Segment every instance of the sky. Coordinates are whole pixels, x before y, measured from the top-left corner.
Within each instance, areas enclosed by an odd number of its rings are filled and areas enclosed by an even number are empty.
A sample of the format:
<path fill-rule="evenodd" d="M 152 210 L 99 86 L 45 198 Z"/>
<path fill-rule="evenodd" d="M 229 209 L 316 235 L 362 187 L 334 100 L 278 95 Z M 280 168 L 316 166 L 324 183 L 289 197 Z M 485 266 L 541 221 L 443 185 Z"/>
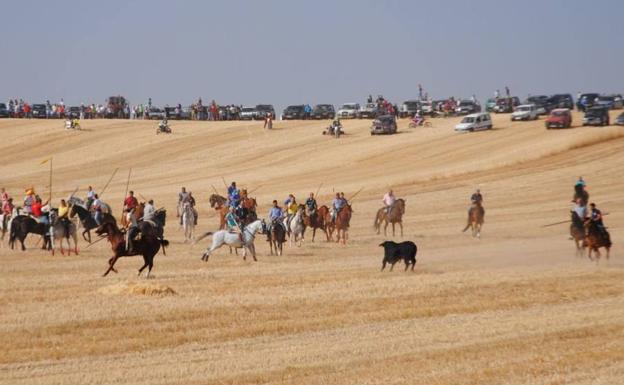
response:
<path fill-rule="evenodd" d="M 624 0 L 542 0 L 350 1 L 241 1 L 160 1 L 43 1 L 3 2 L 0 29 L 0 101 L 19 97 L 34 103 L 64 99 L 66 104 L 103 103 L 108 96 L 121 94 L 133 104 L 146 103 L 150 96 L 155 105 L 189 104 L 202 97 L 204 102 L 214 99 L 220 104 L 274 104 L 278 110 L 290 104 L 364 102 L 367 96 L 380 94 L 397 103 L 418 97 L 418 83 L 434 98 L 477 96 L 482 101 L 508 85 L 514 95 L 590 92 L 624 93 L 623 70 Z"/>

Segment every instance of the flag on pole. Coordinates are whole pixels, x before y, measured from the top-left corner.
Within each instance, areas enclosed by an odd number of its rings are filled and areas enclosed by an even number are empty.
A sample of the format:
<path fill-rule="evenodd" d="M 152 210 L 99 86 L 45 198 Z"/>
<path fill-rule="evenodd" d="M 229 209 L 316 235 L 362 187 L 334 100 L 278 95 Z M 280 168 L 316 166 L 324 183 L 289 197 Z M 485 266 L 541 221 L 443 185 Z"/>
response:
<path fill-rule="evenodd" d="M 40 163 L 40 165 L 42 165 L 47 163 L 53 158 L 49 158 L 42 160 Z"/>

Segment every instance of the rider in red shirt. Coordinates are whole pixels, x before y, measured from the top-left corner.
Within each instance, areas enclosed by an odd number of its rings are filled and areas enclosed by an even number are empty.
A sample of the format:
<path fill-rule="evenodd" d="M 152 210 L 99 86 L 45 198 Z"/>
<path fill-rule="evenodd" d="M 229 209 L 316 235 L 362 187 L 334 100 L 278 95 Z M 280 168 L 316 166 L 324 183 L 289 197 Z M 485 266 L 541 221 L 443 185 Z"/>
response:
<path fill-rule="evenodd" d="M 134 195 L 133 191 L 129 191 L 129 195 L 124 201 L 124 208 L 126 211 L 130 211 L 135 209 L 138 205 L 138 202 Z"/>

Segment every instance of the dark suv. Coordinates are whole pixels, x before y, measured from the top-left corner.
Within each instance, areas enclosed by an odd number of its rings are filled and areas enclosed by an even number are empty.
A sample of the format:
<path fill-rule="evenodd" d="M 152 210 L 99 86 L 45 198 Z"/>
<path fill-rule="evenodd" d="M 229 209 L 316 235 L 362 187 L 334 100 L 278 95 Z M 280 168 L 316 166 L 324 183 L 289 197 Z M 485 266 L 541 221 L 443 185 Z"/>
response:
<path fill-rule="evenodd" d="M 335 117 L 335 110 L 333 105 L 329 104 L 319 104 L 315 106 L 310 115 L 311 120 L 312 119 L 334 119 Z"/>
<path fill-rule="evenodd" d="M 282 119 L 285 120 L 297 119 L 302 120 L 300 119 L 305 119 L 305 106 L 303 105 L 292 105 L 288 107 L 283 111 L 282 115 Z"/>
<path fill-rule="evenodd" d="M 5 103 L 0 103 L 0 118 L 9 118 L 10 116 L 10 114 L 7 107 Z"/>
<path fill-rule="evenodd" d="M 583 121 L 583 126 L 590 125 L 597 126 L 595 125 L 605 126 L 609 126 L 609 111 L 607 107 L 599 106 L 595 106 L 597 107 L 592 107 L 587 109 L 584 116 Z"/>
<path fill-rule="evenodd" d="M 597 93 L 584 93 L 586 94 L 581 94 L 578 100 L 577 101 L 577 109 L 580 111 L 585 111 L 595 105 L 599 96 L 601 96 Z"/>
<path fill-rule="evenodd" d="M 542 115 L 549 114 L 551 110 L 555 108 L 551 101 L 551 98 L 545 95 L 539 95 L 535 96 L 531 96 L 527 98 L 525 104 L 533 104 L 537 107 L 538 115 Z"/>
<path fill-rule="evenodd" d="M 261 120 L 265 118 L 268 113 L 270 113 L 273 118 L 275 118 L 275 111 L 273 105 L 268 105 L 260 104 L 256 106 L 256 119 L 257 119 Z"/>
<path fill-rule="evenodd" d="M 33 104 L 32 107 L 32 117 L 41 119 L 42 118 L 47 118 L 46 108 L 46 104 Z"/>
<path fill-rule="evenodd" d="M 553 108 L 566 108 L 572 110 L 574 109 L 574 101 L 571 94 L 555 94 L 550 97 L 550 103 L 552 104 Z"/>

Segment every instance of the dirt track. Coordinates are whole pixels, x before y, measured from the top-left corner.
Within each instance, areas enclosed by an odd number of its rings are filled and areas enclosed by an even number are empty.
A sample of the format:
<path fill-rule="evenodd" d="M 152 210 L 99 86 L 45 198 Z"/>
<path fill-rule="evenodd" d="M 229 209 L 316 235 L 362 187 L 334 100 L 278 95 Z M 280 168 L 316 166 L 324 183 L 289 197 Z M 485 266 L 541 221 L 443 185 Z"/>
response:
<path fill-rule="evenodd" d="M 345 121 L 346 136 L 338 140 L 320 135 L 327 122 L 276 122 L 273 131 L 263 131 L 259 122 L 173 122 L 174 135 L 156 137 L 154 121 L 83 121 L 84 132 L 65 132 L 60 121 L 0 120 L 1 183 L 15 197 L 30 185 L 46 196 L 47 168 L 38 162 L 54 155 L 54 203 L 78 187 L 83 196 L 88 183 L 101 190 L 115 167 L 121 168 L 103 197 L 119 213 L 128 167 L 134 167 L 131 188 L 170 210 L 166 236 L 172 243 L 165 256 L 158 254 L 149 284 L 172 288 L 177 294 L 157 297 L 123 293 L 125 286 L 146 284 L 135 273 L 142 263 L 137 257 L 120 261 L 117 275 L 101 278 L 111 251 L 103 241 L 75 256 L 51 256 L 35 248 L 36 238 L 29 239 L 30 250 L 24 253 L 0 247 L 0 384 L 225 384 L 287 383 L 310 384 L 617 384 L 624 376 L 624 269 L 621 240 L 624 235 L 624 127 L 601 127 L 545 131 L 543 121 L 510 123 L 508 115 L 494 116 L 495 131 L 457 135 L 452 129 L 458 119 L 434 119 L 432 128 L 407 129 L 403 120 L 398 136 L 370 137 L 368 121 Z M 193 192 L 201 207 L 198 233 L 216 228 L 217 220 L 207 201 L 213 186 L 224 192 L 222 177 L 254 190 L 264 217 L 272 200 L 294 193 L 300 200 L 322 183 L 320 204 L 328 204 L 334 190 L 351 194 L 364 187 L 355 200 L 349 246 L 329 244 L 322 240 L 286 249 L 283 257 L 269 256 L 266 242 L 259 240 L 259 263 L 245 262 L 221 249 L 206 264 L 199 260 L 207 239 L 194 246 L 185 244 L 174 219 L 176 195 L 182 184 Z M 610 215 L 605 219 L 615 243 L 610 263 L 595 264 L 576 256 L 565 225 L 541 228 L 545 224 L 568 219 L 573 183 L 580 174 L 587 180 L 592 201 Z M 380 272 L 382 235 L 372 232 L 373 216 L 388 186 L 407 201 L 404 237 L 419 245 L 416 273 Z M 486 220 L 481 241 L 462 233 L 469 197 L 477 185 L 485 195 Z"/>

